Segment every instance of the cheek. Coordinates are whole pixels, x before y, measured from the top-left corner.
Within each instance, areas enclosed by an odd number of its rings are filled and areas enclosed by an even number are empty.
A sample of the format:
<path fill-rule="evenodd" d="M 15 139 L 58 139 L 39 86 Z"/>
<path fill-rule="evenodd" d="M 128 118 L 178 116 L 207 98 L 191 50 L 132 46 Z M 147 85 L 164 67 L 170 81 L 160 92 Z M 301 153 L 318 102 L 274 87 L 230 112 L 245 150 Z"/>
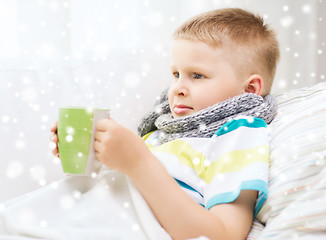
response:
<path fill-rule="evenodd" d="M 205 94 L 201 94 L 200 96 L 197 96 L 198 101 L 197 103 L 197 107 L 199 111 L 208 107 L 224 101 L 230 97 L 231 92 L 226 91 L 222 89 L 211 88 L 206 90 Z"/>
<path fill-rule="evenodd" d="M 197 101 L 196 105 L 197 109 L 197 110 L 201 110 L 213 105 L 220 101 L 219 100 L 218 93 L 216 96 L 216 93 L 214 94 L 207 92 L 206 93 L 196 97 Z"/>
<path fill-rule="evenodd" d="M 173 102 L 173 95 L 171 89 L 171 87 L 168 91 L 167 95 L 169 104 L 171 107 L 171 103 Z"/>

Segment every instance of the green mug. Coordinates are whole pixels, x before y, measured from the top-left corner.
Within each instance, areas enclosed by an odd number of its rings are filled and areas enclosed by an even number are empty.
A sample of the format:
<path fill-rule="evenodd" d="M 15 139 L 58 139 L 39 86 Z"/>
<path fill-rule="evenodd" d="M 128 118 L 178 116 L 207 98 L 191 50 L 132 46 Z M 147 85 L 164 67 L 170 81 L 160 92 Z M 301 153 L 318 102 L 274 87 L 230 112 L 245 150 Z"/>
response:
<path fill-rule="evenodd" d="M 61 162 L 64 173 L 71 175 L 89 175 L 96 174 L 100 171 L 101 164 L 95 157 L 94 143 L 95 123 L 100 119 L 109 118 L 110 113 L 109 109 L 102 108 L 80 107 L 61 107 L 59 110 L 59 114 L 57 131 L 58 139 L 58 149 Z"/>

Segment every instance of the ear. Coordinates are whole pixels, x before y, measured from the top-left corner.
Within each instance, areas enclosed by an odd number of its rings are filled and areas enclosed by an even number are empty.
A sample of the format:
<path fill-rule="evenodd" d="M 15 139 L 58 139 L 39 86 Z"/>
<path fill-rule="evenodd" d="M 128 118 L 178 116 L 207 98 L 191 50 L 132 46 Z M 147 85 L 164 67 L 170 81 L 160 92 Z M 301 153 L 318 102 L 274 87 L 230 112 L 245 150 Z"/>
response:
<path fill-rule="evenodd" d="M 245 84 L 245 92 L 252 93 L 259 95 L 262 95 L 264 87 L 264 81 L 261 75 L 255 74 L 253 75 L 252 75 L 246 80 Z"/>

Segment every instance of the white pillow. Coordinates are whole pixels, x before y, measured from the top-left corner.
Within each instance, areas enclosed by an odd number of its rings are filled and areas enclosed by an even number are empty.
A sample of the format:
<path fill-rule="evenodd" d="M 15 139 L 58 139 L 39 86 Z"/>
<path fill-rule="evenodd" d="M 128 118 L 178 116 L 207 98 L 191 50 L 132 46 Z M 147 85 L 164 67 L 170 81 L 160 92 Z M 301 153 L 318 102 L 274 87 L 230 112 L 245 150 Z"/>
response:
<path fill-rule="evenodd" d="M 276 117 L 269 127 L 271 137 L 269 191 L 269 197 L 258 214 L 256 219 L 266 225 L 257 239 L 293 239 L 297 237 L 305 239 L 326 239 L 326 83 L 324 82 L 314 86 L 290 91 L 276 96 L 279 105 L 278 112 Z"/>

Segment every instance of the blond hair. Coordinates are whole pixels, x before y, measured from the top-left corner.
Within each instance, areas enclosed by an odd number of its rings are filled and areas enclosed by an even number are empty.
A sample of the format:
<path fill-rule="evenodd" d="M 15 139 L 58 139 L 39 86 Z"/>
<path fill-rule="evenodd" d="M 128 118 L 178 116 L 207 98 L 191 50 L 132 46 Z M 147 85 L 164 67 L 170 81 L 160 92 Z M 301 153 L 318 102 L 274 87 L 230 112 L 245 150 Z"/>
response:
<path fill-rule="evenodd" d="M 268 94 L 271 89 L 276 70 L 277 63 L 280 56 L 279 45 L 274 32 L 268 25 L 264 23 L 264 18 L 239 8 L 228 8 L 215 10 L 203 13 L 192 18 L 179 27 L 173 34 L 174 40 L 181 39 L 202 41 L 213 47 L 217 47 L 222 48 L 227 51 L 227 61 L 234 66 L 240 78 L 243 79 L 257 73 L 263 77 L 265 86 L 263 91 L 263 95 Z"/>

